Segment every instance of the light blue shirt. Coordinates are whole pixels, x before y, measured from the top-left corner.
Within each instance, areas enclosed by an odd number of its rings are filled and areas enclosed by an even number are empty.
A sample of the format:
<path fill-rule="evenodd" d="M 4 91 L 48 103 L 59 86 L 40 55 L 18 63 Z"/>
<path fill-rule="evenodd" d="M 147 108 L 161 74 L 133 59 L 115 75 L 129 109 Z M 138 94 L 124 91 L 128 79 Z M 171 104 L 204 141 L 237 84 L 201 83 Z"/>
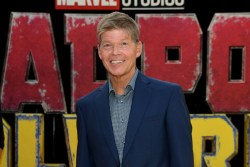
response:
<path fill-rule="evenodd" d="M 132 79 L 126 87 L 125 89 L 125 93 L 122 95 L 117 95 L 111 85 L 110 80 L 109 81 L 109 99 L 110 111 L 113 129 L 116 144 L 119 156 L 120 162 L 121 163 L 122 163 L 123 151 L 125 140 L 126 133 L 128 122 L 130 112 L 133 96 L 135 85 L 136 80 L 138 73 L 138 69 L 136 69 L 136 71 Z"/>

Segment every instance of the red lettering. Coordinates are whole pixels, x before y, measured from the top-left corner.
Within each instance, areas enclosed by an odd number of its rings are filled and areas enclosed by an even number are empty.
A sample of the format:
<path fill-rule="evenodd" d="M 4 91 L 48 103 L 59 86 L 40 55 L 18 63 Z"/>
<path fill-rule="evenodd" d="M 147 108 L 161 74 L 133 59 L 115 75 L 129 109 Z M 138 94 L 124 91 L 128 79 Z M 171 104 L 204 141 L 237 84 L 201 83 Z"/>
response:
<path fill-rule="evenodd" d="M 211 107 L 214 112 L 235 112 L 250 111 L 250 98 L 249 94 L 250 90 L 250 83 L 249 85 L 250 77 L 250 61 L 247 59 L 250 55 L 249 49 L 250 45 L 250 33 L 249 35 L 250 27 L 250 14 L 216 14 L 213 19 L 209 27 L 209 37 L 208 41 L 209 45 L 208 64 L 208 69 L 207 76 L 208 80 L 207 85 L 207 100 Z M 230 48 L 234 47 L 238 47 L 243 48 L 242 69 L 242 78 L 237 80 L 232 80 L 230 77 L 230 68 L 231 70 L 230 61 Z"/>
<path fill-rule="evenodd" d="M 56 57 L 55 51 L 56 51 L 51 30 L 52 30 L 50 19 L 48 14 L 28 13 L 12 13 L 11 27 L 10 28 L 7 56 L 5 63 L 1 96 L 2 102 L 1 109 L 7 111 L 15 111 L 20 110 L 19 106 L 23 103 L 40 103 L 44 108 L 45 112 L 55 111 L 58 112 L 66 112 L 66 107 L 64 97 L 63 89 L 61 84 L 60 73 L 58 66 L 57 55 Z M 31 80 L 28 76 L 29 68 L 33 68 L 35 75 Z"/>
<path fill-rule="evenodd" d="M 202 33 L 198 22 L 195 15 L 170 15 L 166 14 L 164 15 L 136 15 L 139 24 L 141 29 L 141 39 L 144 44 L 144 48 L 145 52 L 143 59 L 144 60 L 143 67 L 144 73 L 148 75 L 159 79 L 178 83 L 182 86 L 185 91 L 194 91 L 196 85 L 201 74 L 201 37 Z M 178 57 L 170 60 L 170 54 L 174 54 Z"/>
<path fill-rule="evenodd" d="M 72 48 L 71 55 L 71 78 L 72 76 L 71 83 L 71 91 L 72 89 L 71 96 L 72 100 L 71 111 L 74 112 L 75 108 L 75 101 L 80 97 L 88 93 L 104 83 L 101 81 L 95 81 L 95 74 L 94 76 L 95 67 L 94 50 L 97 46 L 96 32 L 96 28 L 97 24 L 101 17 L 100 15 L 75 15 L 71 14 L 69 15 L 65 15 L 66 19 L 66 42 L 71 44 L 71 50 Z"/>

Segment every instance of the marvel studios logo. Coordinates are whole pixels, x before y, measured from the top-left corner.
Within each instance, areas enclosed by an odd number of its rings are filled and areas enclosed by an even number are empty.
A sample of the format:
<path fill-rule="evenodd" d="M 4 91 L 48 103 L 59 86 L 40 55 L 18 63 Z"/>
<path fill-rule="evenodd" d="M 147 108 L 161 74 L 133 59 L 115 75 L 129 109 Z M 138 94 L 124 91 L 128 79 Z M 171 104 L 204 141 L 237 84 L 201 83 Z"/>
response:
<path fill-rule="evenodd" d="M 126 10 L 184 10 L 185 0 L 55 0 L 55 8 L 57 9 L 70 10 L 121 10 L 119 9 Z"/>

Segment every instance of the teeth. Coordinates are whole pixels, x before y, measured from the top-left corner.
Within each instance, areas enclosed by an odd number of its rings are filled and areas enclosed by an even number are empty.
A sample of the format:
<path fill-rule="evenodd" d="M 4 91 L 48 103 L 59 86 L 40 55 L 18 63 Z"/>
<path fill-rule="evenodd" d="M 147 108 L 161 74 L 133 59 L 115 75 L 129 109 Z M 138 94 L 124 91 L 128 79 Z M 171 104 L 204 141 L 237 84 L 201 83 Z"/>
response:
<path fill-rule="evenodd" d="M 124 62 L 122 61 L 117 60 L 115 61 L 111 61 L 112 64 L 116 64 Z"/>

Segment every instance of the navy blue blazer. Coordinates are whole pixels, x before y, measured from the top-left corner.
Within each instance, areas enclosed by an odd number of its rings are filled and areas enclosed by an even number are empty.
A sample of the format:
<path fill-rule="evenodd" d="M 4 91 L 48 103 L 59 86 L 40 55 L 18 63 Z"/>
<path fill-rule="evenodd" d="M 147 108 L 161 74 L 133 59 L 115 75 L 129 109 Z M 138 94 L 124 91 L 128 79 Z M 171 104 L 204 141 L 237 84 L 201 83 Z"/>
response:
<path fill-rule="evenodd" d="M 189 114 L 181 87 L 176 84 L 160 81 L 146 76 L 139 72 L 136 82 L 129 120 L 126 134 L 124 150 L 123 154 L 122 167 L 193 167 L 192 135 L 191 134 L 192 129 Z M 76 104 L 77 124 L 78 141 L 76 167 L 120 167 L 119 158 L 114 138 L 109 105 L 109 91 L 108 82 L 88 95 L 79 99 Z"/>

